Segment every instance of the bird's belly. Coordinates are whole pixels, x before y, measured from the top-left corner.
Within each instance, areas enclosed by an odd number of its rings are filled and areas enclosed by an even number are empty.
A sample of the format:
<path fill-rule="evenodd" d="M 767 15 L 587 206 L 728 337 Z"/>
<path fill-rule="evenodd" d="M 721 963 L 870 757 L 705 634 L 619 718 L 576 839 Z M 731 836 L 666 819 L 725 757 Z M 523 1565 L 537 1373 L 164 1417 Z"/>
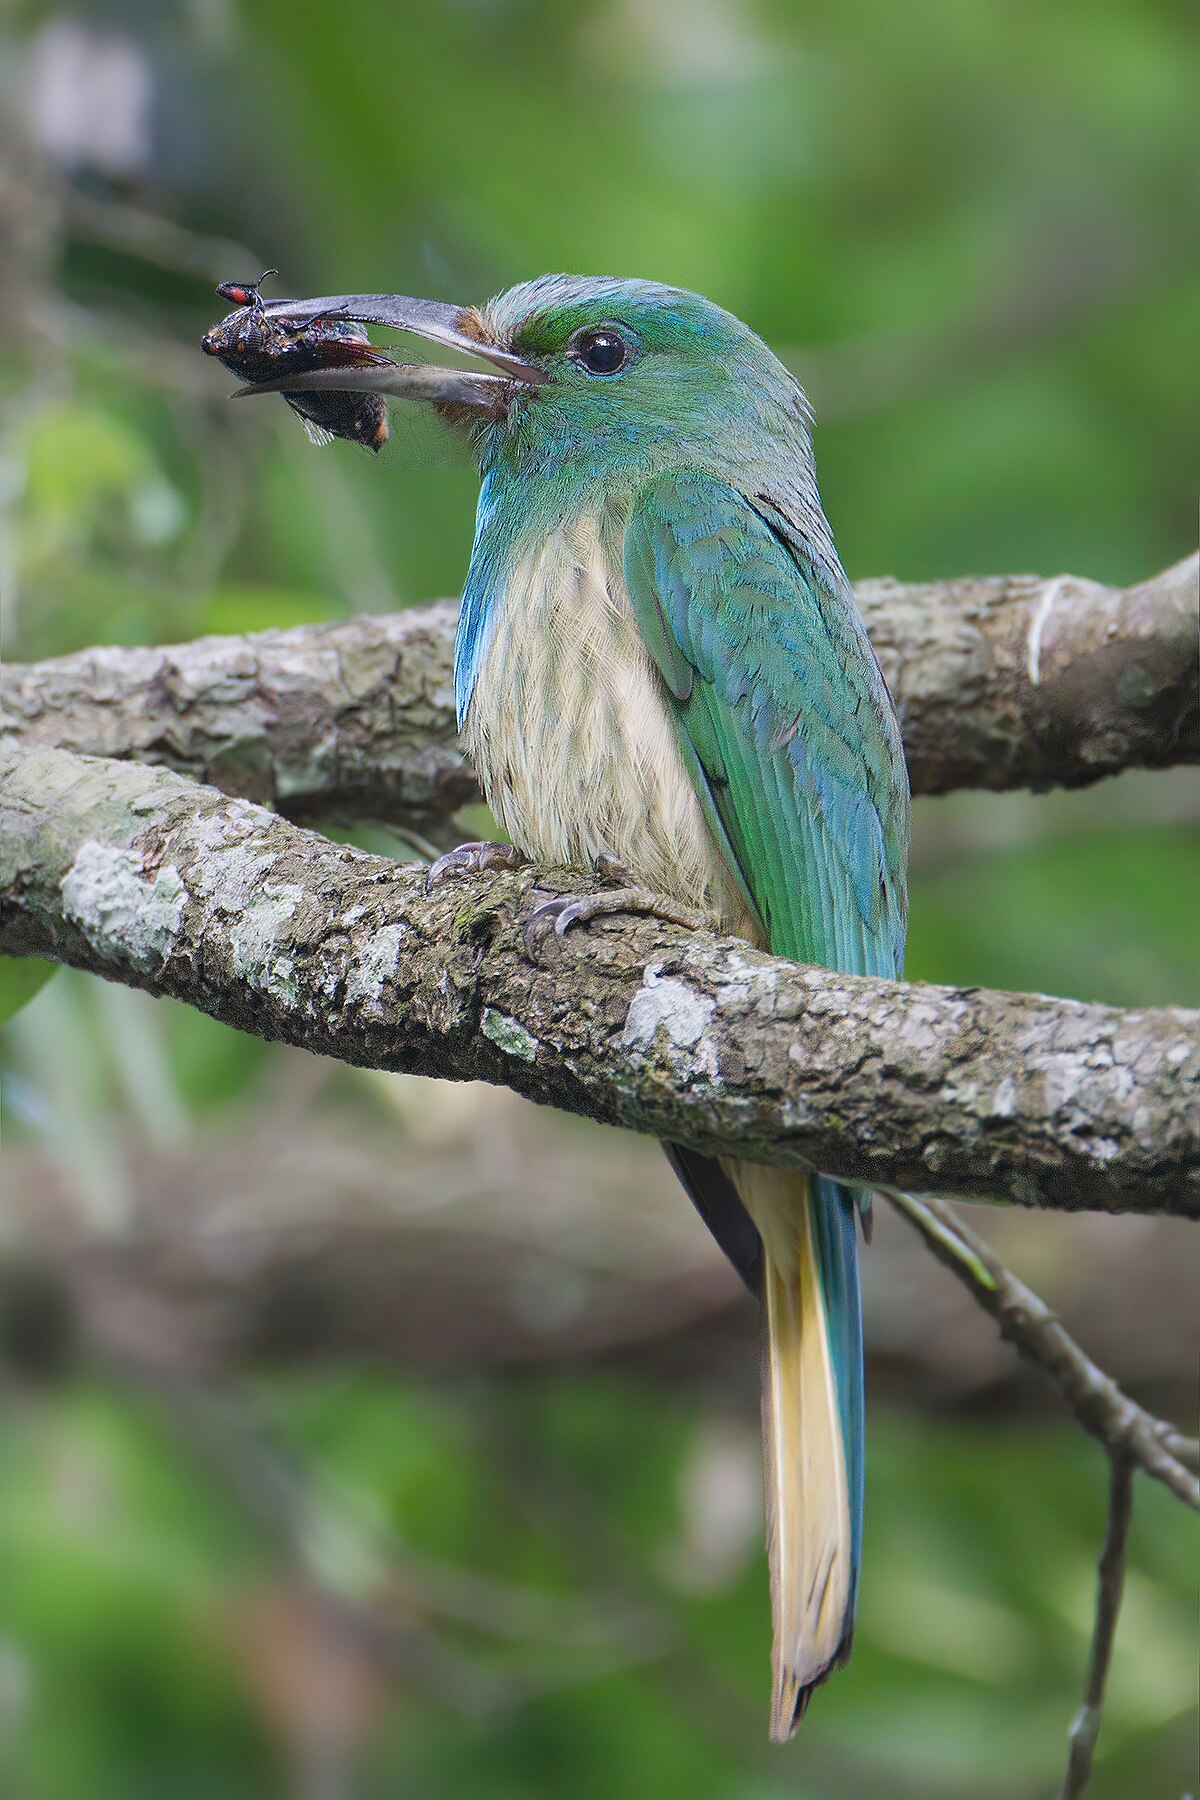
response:
<path fill-rule="evenodd" d="M 617 858 L 642 885 L 708 910 L 725 928 L 749 934 L 750 922 L 743 896 L 715 843 L 680 752 L 662 681 L 648 656 L 627 600 L 619 573 L 602 554 L 594 522 L 584 520 L 556 534 L 511 574 L 495 630 L 480 667 L 466 723 L 468 742 L 491 810 L 517 847 L 538 860 L 587 867 L 602 853 Z"/>

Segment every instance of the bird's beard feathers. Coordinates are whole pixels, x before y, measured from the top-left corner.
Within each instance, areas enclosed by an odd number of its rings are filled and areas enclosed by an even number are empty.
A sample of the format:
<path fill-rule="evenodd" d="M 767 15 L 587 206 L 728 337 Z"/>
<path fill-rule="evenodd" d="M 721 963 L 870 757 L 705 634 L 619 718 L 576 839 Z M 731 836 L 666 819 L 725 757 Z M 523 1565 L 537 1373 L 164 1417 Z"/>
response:
<path fill-rule="evenodd" d="M 682 757 L 661 681 L 642 642 L 626 597 L 619 556 L 620 532 L 589 516 L 564 524 L 510 569 L 467 714 L 466 735 L 490 808 L 517 847 L 544 861 L 588 868 L 601 853 L 616 858 L 645 887 L 709 911 L 715 924 L 750 936 L 753 927 L 742 894 L 715 844 Z"/>

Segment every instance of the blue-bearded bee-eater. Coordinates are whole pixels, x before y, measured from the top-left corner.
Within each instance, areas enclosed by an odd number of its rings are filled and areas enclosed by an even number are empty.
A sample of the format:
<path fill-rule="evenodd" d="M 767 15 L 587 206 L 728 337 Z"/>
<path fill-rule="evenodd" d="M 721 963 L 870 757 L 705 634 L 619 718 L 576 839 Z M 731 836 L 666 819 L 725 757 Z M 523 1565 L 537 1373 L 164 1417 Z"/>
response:
<path fill-rule="evenodd" d="M 789 959 L 891 978 L 902 971 L 910 795 L 896 715 L 843 572 L 817 492 L 806 399 L 794 376 L 742 322 L 700 296 L 646 281 L 547 276 L 512 289 L 479 310 L 393 296 L 343 296 L 269 304 L 267 313 L 334 316 L 395 326 L 482 357 L 495 374 L 408 364 L 296 377 L 306 385 L 423 397 L 470 434 L 482 478 L 476 533 L 456 636 L 457 711 L 489 804 L 518 851 L 545 862 L 622 869 L 635 884 Z M 667 1148 L 682 1184 L 762 1307 L 763 1452 L 774 1637 L 771 1736 L 790 1737 L 814 1689 L 849 1655 L 858 1591 L 863 1505 L 863 1354 L 854 1193 L 829 1178 Z M 513 853 L 476 845 L 451 854 L 442 865 L 479 868 Z M 586 902 L 551 903 L 557 930 L 590 913 Z"/>

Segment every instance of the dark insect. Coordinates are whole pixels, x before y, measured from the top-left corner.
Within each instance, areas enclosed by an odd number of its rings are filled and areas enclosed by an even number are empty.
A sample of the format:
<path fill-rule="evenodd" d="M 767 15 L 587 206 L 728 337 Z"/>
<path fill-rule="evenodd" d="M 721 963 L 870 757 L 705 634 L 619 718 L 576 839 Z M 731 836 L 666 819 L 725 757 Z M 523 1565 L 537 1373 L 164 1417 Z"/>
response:
<path fill-rule="evenodd" d="M 218 358 L 229 371 L 250 384 L 331 368 L 389 365 L 392 360 L 375 349 L 360 326 L 331 314 L 309 317 L 298 323 L 265 311 L 260 291 L 261 282 L 278 271 L 268 269 L 256 282 L 222 282 L 215 291 L 238 307 L 201 338 L 202 351 Z M 310 439 L 318 445 L 341 437 L 378 452 L 390 438 L 385 400 L 376 394 L 327 390 L 319 392 L 287 392 L 282 396 L 303 421 Z"/>

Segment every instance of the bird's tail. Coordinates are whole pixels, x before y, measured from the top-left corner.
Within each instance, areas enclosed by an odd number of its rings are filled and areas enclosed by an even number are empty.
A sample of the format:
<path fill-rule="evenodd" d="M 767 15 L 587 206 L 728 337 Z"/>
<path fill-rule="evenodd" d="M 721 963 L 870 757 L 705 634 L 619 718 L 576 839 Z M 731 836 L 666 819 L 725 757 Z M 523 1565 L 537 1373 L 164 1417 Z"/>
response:
<path fill-rule="evenodd" d="M 739 1162 L 725 1165 L 762 1238 L 761 1293 L 763 1321 L 762 1416 L 768 1548 L 774 1633 L 771 1738 L 788 1740 L 805 1710 L 810 1694 L 849 1654 L 853 1631 L 861 1550 L 863 1462 L 863 1397 L 862 1332 L 854 1203 L 849 1192 L 831 1180 Z"/>

